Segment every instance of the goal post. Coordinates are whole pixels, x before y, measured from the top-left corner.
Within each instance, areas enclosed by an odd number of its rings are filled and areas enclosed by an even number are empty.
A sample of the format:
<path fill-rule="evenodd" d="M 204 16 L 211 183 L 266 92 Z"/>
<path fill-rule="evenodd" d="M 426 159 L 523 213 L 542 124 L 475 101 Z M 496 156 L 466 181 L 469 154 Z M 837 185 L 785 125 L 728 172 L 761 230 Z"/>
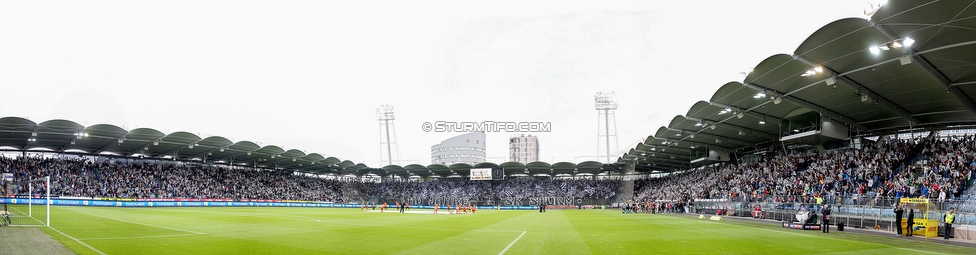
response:
<path fill-rule="evenodd" d="M 26 196 L 14 196 L 6 199 L 5 209 L 3 212 L 3 217 L 6 224 L 10 226 L 50 226 L 50 207 L 51 203 L 50 184 L 50 177 L 45 177 L 27 181 L 27 188 L 28 192 Z M 38 188 L 43 189 L 42 194 L 35 195 L 36 190 L 35 185 Z"/>

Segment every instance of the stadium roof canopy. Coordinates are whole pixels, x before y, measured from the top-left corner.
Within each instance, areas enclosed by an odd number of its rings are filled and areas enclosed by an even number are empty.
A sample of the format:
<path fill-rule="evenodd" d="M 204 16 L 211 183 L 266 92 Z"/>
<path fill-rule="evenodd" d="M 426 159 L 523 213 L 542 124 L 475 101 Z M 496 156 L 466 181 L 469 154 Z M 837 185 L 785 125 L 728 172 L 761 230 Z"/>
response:
<path fill-rule="evenodd" d="M 760 150 L 765 146 L 781 146 L 779 120 L 805 112 L 814 112 L 850 127 L 851 133 L 863 136 L 882 135 L 908 131 L 935 130 L 976 125 L 976 10 L 970 1 L 903 1 L 889 1 L 878 9 L 865 11 L 872 14 L 869 19 L 849 18 L 834 21 L 814 32 L 791 53 L 769 56 L 746 74 L 743 81 L 730 82 L 721 86 L 708 101 L 694 102 L 686 114 L 675 116 L 668 125 L 660 128 L 618 159 L 617 164 L 635 163 L 637 172 L 668 172 L 691 167 L 691 146 L 705 146 L 739 153 Z"/>
<path fill-rule="evenodd" d="M 254 142 L 246 141 L 234 142 L 219 136 L 201 137 L 193 133 L 181 131 L 168 134 L 149 128 L 139 128 L 128 130 L 110 124 L 97 124 L 86 127 L 70 120 L 50 120 L 39 123 L 19 117 L 2 117 L 0 121 L 0 150 L 26 152 L 43 152 L 175 160 L 192 161 L 318 174 L 349 175 L 361 176 L 371 174 L 382 176 L 394 175 L 406 178 L 413 176 L 432 177 L 468 176 L 472 168 L 503 167 L 508 174 L 520 174 L 529 175 L 586 174 L 595 175 L 605 172 L 619 170 L 610 165 L 589 161 L 578 164 L 562 162 L 553 165 L 543 162 L 524 164 L 516 162 L 507 162 L 500 165 L 488 162 L 475 165 L 457 164 L 446 166 L 437 164 L 426 166 L 414 164 L 404 166 L 390 165 L 380 168 L 372 168 L 364 164 L 325 156 L 318 153 L 307 153 L 295 149 L 287 150 L 275 145 L 260 146 Z"/>
<path fill-rule="evenodd" d="M 275 145 L 261 146 L 249 141 L 234 142 L 219 136 L 201 137 L 192 133 L 182 131 L 165 134 L 154 129 L 142 128 L 127 130 L 117 126 L 106 124 L 97 124 L 86 127 L 68 120 L 51 120 L 39 123 L 19 117 L 0 117 L 0 149 L 11 151 L 33 151 L 128 157 L 159 158 L 194 161 L 194 160 L 233 165 L 242 165 L 263 168 L 296 171 L 321 174 L 338 173 L 342 169 L 340 160 L 334 157 L 326 157 L 317 153 L 307 153 L 294 149 L 286 151 Z"/>

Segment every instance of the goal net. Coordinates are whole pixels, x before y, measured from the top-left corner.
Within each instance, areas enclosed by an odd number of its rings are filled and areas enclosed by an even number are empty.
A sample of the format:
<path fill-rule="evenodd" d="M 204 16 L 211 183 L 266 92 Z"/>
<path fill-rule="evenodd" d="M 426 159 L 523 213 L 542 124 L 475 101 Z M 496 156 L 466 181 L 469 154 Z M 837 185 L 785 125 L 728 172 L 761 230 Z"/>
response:
<path fill-rule="evenodd" d="M 50 226 L 50 181 L 49 177 L 45 177 L 23 182 L 17 182 L 4 180 L 3 185 L 7 198 L 3 199 L 3 203 L 0 207 L 0 211 L 5 225 L 10 226 Z"/>

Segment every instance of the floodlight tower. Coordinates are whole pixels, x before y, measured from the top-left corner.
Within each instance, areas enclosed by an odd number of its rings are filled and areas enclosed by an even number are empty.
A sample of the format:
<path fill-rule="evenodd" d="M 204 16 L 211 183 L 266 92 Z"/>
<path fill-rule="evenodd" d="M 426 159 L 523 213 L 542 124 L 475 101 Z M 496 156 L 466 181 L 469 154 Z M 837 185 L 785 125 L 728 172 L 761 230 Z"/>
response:
<path fill-rule="evenodd" d="M 615 100 L 615 92 L 598 92 L 595 96 L 595 107 L 598 112 L 598 139 L 597 154 L 599 158 L 601 152 L 600 149 L 601 138 L 605 141 L 604 145 L 606 150 L 606 163 L 611 163 L 611 151 L 616 151 L 617 146 L 616 125 L 614 112 L 617 107 L 617 103 Z M 611 119 L 613 119 L 613 132 L 611 135 Z M 611 143 L 611 137 L 613 137 L 613 146 Z M 601 126 L 603 131 L 601 133 Z"/>
<path fill-rule="evenodd" d="M 393 123 L 394 115 L 393 107 L 388 105 L 381 105 L 376 111 L 376 115 L 380 125 L 380 151 L 381 167 L 394 164 L 393 149 L 396 143 L 396 139 L 395 128 Z M 385 146 L 385 153 L 386 162 L 384 165 L 384 144 Z M 398 157 L 399 151 L 397 146 L 396 151 Z"/>

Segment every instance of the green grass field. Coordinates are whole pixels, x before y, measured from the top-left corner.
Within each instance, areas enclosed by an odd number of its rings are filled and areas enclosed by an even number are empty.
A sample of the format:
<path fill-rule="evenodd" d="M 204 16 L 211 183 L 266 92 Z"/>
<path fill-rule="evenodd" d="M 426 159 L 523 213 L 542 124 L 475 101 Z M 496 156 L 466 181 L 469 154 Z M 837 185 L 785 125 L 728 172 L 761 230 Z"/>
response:
<path fill-rule="evenodd" d="M 976 250 L 951 246 L 912 241 L 893 236 L 862 235 L 836 231 L 826 234 L 820 232 L 784 229 L 772 224 L 740 221 L 713 221 L 674 215 L 621 214 L 618 210 L 551 210 L 545 214 L 534 211 L 501 211 L 479 210 L 477 214 L 455 215 L 422 213 L 362 212 L 358 209 L 296 208 L 116 208 L 94 207 L 52 207 L 52 224 L 44 231 L 79 254 L 408 254 L 719 254 L 805 254 L 824 253 L 847 254 L 895 254 L 918 253 L 975 254 Z"/>

